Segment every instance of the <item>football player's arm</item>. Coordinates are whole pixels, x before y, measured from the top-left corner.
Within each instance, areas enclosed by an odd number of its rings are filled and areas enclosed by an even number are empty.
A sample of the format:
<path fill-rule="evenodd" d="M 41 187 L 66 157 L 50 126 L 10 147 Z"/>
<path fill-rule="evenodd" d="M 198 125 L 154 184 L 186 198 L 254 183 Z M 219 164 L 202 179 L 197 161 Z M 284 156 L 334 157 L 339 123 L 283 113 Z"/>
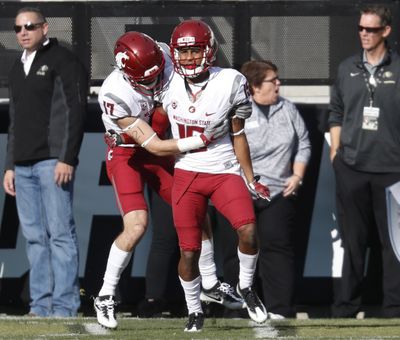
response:
<path fill-rule="evenodd" d="M 176 140 L 172 139 L 166 140 L 161 140 L 157 135 L 157 134 L 148 123 L 143 120 L 139 118 L 129 117 L 124 117 L 126 118 L 119 119 L 117 123 L 124 133 L 134 140 L 136 144 L 140 145 L 148 151 L 158 156 L 165 156 L 180 153 Z"/>
<path fill-rule="evenodd" d="M 268 187 L 258 182 L 259 177 L 254 175 L 249 146 L 246 135 L 244 131 L 245 120 L 236 116 L 231 119 L 231 125 L 233 144 L 234 150 L 239 163 L 242 169 L 244 175 L 246 179 L 247 185 L 254 194 L 258 197 L 264 199 L 269 200 L 270 194 Z"/>
<path fill-rule="evenodd" d="M 207 146 L 212 140 L 226 134 L 228 127 L 228 120 L 217 122 L 212 126 L 207 127 L 201 135 L 188 137 L 179 139 L 175 139 L 161 140 L 149 124 L 140 118 L 126 117 L 125 118 L 119 119 L 117 123 L 124 133 L 128 134 L 135 142 L 150 152 L 158 156 L 166 156 L 186 152 Z"/>
<path fill-rule="evenodd" d="M 233 117 L 231 121 L 231 125 L 232 133 L 231 133 L 233 141 L 233 145 L 236 156 L 239 162 L 245 177 L 248 183 L 250 183 L 254 180 L 254 176 L 250 154 L 250 151 L 246 135 L 244 131 L 245 120 L 237 117 Z"/>
<path fill-rule="evenodd" d="M 152 113 L 151 121 L 150 125 L 154 131 L 160 139 L 164 139 L 167 131 L 170 126 L 170 123 L 167 115 L 164 110 L 156 108 L 153 114 Z M 111 148 L 122 145 L 127 144 L 135 144 L 137 143 L 130 135 L 125 132 L 117 132 L 111 129 L 112 130 L 107 130 L 104 136 L 104 139 L 107 145 Z"/>

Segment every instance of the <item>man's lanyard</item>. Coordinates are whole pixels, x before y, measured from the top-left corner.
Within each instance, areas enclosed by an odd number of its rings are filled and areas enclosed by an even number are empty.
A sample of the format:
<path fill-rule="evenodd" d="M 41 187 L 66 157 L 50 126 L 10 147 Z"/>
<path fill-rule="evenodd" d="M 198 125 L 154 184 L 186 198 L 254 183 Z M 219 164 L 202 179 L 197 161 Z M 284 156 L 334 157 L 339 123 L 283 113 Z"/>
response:
<path fill-rule="evenodd" d="M 381 81 L 383 74 L 383 68 L 381 67 L 380 69 L 376 70 L 375 74 L 370 73 L 365 70 L 363 72 L 364 79 L 367 89 L 369 93 L 369 105 L 372 106 L 373 104 L 374 97 L 375 91 Z"/>
<path fill-rule="evenodd" d="M 380 107 L 373 107 L 374 96 L 376 89 L 381 81 L 383 77 L 383 66 L 375 70 L 374 74 L 364 67 L 363 74 L 364 80 L 369 93 L 369 106 L 365 106 L 363 109 L 362 130 L 377 131 L 379 126 Z"/>

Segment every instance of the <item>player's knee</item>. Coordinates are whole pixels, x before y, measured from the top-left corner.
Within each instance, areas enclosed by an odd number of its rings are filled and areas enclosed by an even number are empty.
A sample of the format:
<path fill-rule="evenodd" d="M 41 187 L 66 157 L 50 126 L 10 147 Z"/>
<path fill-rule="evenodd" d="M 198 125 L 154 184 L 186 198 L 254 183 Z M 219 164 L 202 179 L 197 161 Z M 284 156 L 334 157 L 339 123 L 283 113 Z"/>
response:
<path fill-rule="evenodd" d="M 255 224 L 251 223 L 252 224 L 247 224 L 237 229 L 237 231 L 239 239 L 239 243 L 243 246 L 247 248 L 257 248 L 258 246 L 257 236 L 257 232 Z"/>
<path fill-rule="evenodd" d="M 145 233 L 147 229 L 147 225 L 143 223 L 135 223 L 137 224 L 133 224 L 125 226 L 123 231 L 121 235 L 122 239 L 123 237 L 127 243 L 129 243 L 136 244 L 138 240 L 142 238 Z"/>
<path fill-rule="evenodd" d="M 181 250 L 181 256 L 179 264 L 179 273 L 181 277 L 182 278 L 186 281 L 190 281 L 197 277 L 199 274 L 198 263 L 200 255 L 200 250 L 194 251 L 189 251 Z"/>
<path fill-rule="evenodd" d="M 189 262 L 196 262 L 196 260 L 198 261 L 200 254 L 200 249 L 186 250 L 181 249 L 181 257 L 184 261 Z"/>

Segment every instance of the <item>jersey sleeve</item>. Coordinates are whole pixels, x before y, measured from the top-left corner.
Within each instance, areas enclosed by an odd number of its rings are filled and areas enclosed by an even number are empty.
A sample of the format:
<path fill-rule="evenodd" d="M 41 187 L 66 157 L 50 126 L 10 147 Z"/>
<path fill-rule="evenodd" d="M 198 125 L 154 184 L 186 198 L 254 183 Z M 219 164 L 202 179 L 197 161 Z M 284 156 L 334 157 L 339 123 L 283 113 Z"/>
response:
<path fill-rule="evenodd" d="M 127 117 L 138 117 L 141 111 L 139 104 L 140 103 L 131 99 L 133 98 L 124 98 L 118 94 L 110 92 L 108 92 L 99 97 L 99 103 L 102 109 L 103 113 L 105 113 L 112 119 L 119 119 Z"/>
<path fill-rule="evenodd" d="M 231 96 L 230 99 L 232 106 L 239 106 L 244 104 L 248 104 L 250 101 L 250 94 L 248 84 L 246 79 L 241 73 L 237 72 L 236 71 L 234 76 L 232 84 Z"/>
<path fill-rule="evenodd" d="M 116 69 L 109 75 L 103 83 L 99 92 L 98 99 L 101 108 L 104 114 L 105 114 L 111 119 L 115 119 L 115 120 L 127 117 L 139 117 L 142 111 L 146 110 L 148 107 L 142 107 L 144 101 L 141 94 L 134 90 L 130 84 L 125 79 L 121 71 Z"/>

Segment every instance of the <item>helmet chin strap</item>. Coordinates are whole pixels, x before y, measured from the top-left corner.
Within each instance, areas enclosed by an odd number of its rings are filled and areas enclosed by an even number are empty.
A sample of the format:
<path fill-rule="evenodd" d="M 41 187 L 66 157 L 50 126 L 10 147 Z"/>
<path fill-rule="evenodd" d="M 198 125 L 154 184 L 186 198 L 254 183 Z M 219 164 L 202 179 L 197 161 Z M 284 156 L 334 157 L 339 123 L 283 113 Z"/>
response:
<path fill-rule="evenodd" d="M 205 54 L 204 52 L 201 64 L 196 66 L 192 68 L 188 68 L 183 65 L 180 65 L 181 70 L 184 76 L 191 79 L 194 78 L 207 71 L 208 69 L 209 68 L 205 67 L 206 61 Z"/>
<path fill-rule="evenodd" d="M 128 75 L 125 75 L 126 79 L 130 82 L 131 86 L 137 90 L 140 93 L 147 96 L 154 96 L 155 94 L 160 92 L 162 87 L 162 79 L 161 75 L 158 75 L 154 80 L 150 82 L 145 84 L 140 82 L 132 81 L 131 82 L 127 76 Z"/>
<path fill-rule="evenodd" d="M 137 83 L 144 88 L 146 88 L 150 90 L 154 88 L 156 86 L 159 79 L 158 78 L 160 77 L 156 77 L 152 82 L 144 84 L 139 82 Z"/>

